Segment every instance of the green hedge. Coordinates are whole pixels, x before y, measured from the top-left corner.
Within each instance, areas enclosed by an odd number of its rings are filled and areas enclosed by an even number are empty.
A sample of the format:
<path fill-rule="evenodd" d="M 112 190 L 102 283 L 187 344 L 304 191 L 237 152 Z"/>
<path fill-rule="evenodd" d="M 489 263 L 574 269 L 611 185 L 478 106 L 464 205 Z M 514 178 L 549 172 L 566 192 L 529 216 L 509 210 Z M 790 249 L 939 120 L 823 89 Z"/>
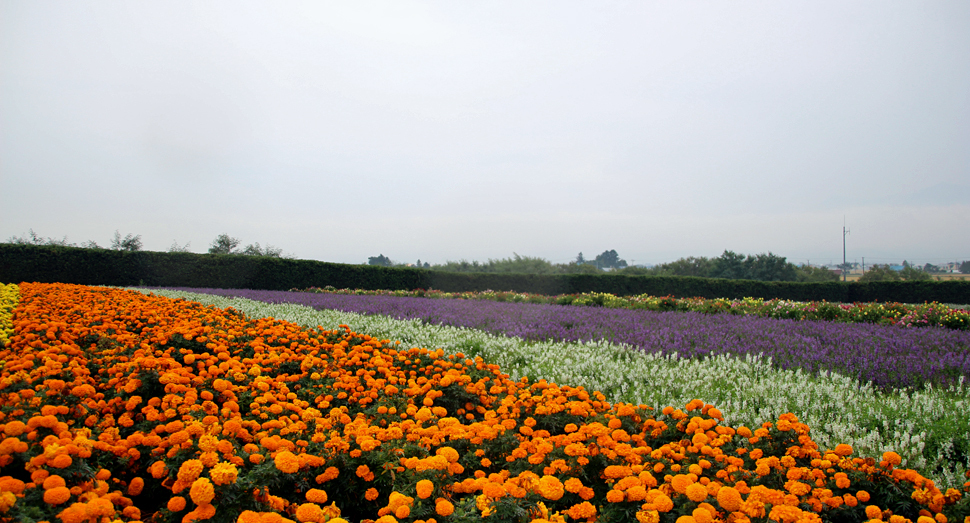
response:
<path fill-rule="evenodd" d="M 533 275 L 525 274 L 456 273 L 406 268 L 393 268 L 252 256 L 154 252 L 146 251 L 132 252 L 65 247 L 0 244 L 0 282 L 58 282 L 96 285 L 264 289 L 269 290 L 332 286 L 337 288 L 386 289 L 390 290 L 437 289 L 449 292 L 493 290 L 552 295 L 591 292 L 600 292 L 623 296 L 643 294 L 658 296 L 721 298 L 780 298 L 800 301 L 867 302 L 871 301 L 917 303 L 932 301 L 954 304 L 970 304 L 970 281 L 946 281 L 845 283 L 839 282 L 808 283 L 651 276 L 627 276 L 612 274 Z"/>

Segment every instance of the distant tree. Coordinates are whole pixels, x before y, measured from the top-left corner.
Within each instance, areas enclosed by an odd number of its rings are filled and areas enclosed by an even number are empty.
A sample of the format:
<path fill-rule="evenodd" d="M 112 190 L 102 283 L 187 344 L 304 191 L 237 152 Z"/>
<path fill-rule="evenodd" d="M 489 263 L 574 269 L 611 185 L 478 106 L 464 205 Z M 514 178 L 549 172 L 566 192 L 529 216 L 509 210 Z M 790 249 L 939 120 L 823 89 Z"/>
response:
<path fill-rule="evenodd" d="M 899 281 L 901 278 L 900 273 L 892 269 L 887 265 L 874 265 L 866 271 L 864 275 L 860 277 L 859 282 L 890 281 Z"/>
<path fill-rule="evenodd" d="M 90 240 L 80 245 L 81 248 L 92 249 L 104 249 L 94 241 Z"/>
<path fill-rule="evenodd" d="M 69 246 L 76 246 L 73 244 L 68 242 L 66 236 L 60 240 L 49 237 L 45 239 L 36 234 L 31 228 L 29 231 L 29 235 L 21 237 L 14 236 L 8 239 L 6 243 L 29 245 Z"/>
<path fill-rule="evenodd" d="M 142 246 L 141 235 L 127 234 L 123 239 L 120 234 L 116 229 L 110 248 L 114 250 L 120 250 L 132 252 L 141 250 Z"/>
<path fill-rule="evenodd" d="M 579 252 L 576 258 L 575 263 L 578 265 L 585 264 L 586 262 L 582 252 Z"/>
<path fill-rule="evenodd" d="M 746 275 L 745 265 L 744 267 L 745 256 L 731 251 L 725 250 L 722 255 L 714 260 L 713 267 L 709 276 L 715 278 L 736 279 L 744 279 Z"/>
<path fill-rule="evenodd" d="M 252 256 L 282 257 L 282 249 L 272 247 L 271 245 L 267 245 L 265 248 L 261 248 L 259 243 L 258 243 L 248 245 L 241 251 L 237 254 Z"/>
<path fill-rule="evenodd" d="M 374 257 L 368 257 L 368 265 L 372 265 L 389 267 L 393 265 L 393 262 L 382 254 L 378 255 L 380 256 Z"/>
<path fill-rule="evenodd" d="M 619 269 L 627 266 L 627 262 L 619 258 L 616 250 L 608 250 L 596 256 L 594 263 L 599 269 Z"/>
<path fill-rule="evenodd" d="M 681 258 L 675 261 L 658 265 L 655 269 L 657 274 L 680 276 L 710 277 L 715 265 L 715 261 L 705 257 L 689 257 L 687 258 Z"/>
<path fill-rule="evenodd" d="M 938 266 L 933 264 L 927 263 L 926 263 L 922 269 L 924 272 L 929 273 L 941 273 L 944 271 Z"/>
<path fill-rule="evenodd" d="M 190 241 L 183 246 L 179 245 L 177 241 L 173 240 L 173 244 L 169 247 L 168 252 L 179 252 L 181 253 L 190 252 L 189 249 Z"/>
<path fill-rule="evenodd" d="M 759 254 L 755 256 L 747 256 L 744 262 L 745 276 L 746 279 L 765 281 L 795 281 L 797 278 L 797 273 L 793 264 L 787 262 L 785 257 L 775 255 L 770 252 L 766 254 Z"/>
<path fill-rule="evenodd" d="M 578 264 L 576 261 L 570 261 L 569 263 L 556 265 L 557 272 L 565 274 L 600 274 L 602 271 L 593 264 L 587 261 Z M 622 270 L 625 271 L 632 269 L 628 267 Z"/>
<path fill-rule="evenodd" d="M 922 281 L 931 280 L 932 278 L 929 273 L 907 264 L 900 272 L 900 276 L 903 280 L 910 281 Z"/>
<path fill-rule="evenodd" d="M 812 282 L 839 281 L 839 275 L 834 272 L 825 268 L 804 265 L 795 267 L 796 277 L 796 281 L 803 282 Z"/>
<path fill-rule="evenodd" d="M 237 238 L 231 237 L 227 234 L 219 234 L 213 242 L 207 252 L 211 254 L 233 254 L 234 249 L 240 244 L 240 240 Z"/>
<path fill-rule="evenodd" d="M 959 272 L 963 274 L 970 274 L 970 261 L 963 261 L 959 266 Z"/>

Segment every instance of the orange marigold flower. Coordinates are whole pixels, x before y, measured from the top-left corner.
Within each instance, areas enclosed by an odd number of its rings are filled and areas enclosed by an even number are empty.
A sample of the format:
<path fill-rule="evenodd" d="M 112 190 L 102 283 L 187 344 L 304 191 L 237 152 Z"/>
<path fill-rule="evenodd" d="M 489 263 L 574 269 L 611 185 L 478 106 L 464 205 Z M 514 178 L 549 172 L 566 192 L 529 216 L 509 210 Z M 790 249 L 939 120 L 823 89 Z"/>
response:
<path fill-rule="evenodd" d="M 379 496 L 379 492 L 374 488 L 369 488 L 365 493 L 365 499 L 369 501 L 371 501 L 375 500 Z"/>
<path fill-rule="evenodd" d="M 140 495 L 144 487 L 144 479 L 140 477 L 133 478 L 128 487 L 127 492 L 128 495 L 135 496 Z"/>
<path fill-rule="evenodd" d="M 435 507 L 436 513 L 440 516 L 449 516 L 454 512 L 454 508 L 453 504 L 449 501 L 440 497 L 436 502 Z"/>
<path fill-rule="evenodd" d="M 42 486 L 45 490 L 50 489 L 57 487 L 64 487 L 66 484 L 64 478 L 58 475 L 52 475 L 43 480 Z"/>
<path fill-rule="evenodd" d="M 874 505 L 868 505 L 865 509 L 865 513 L 867 518 L 881 520 L 882 518 L 882 510 L 878 506 Z"/>
<path fill-rule="evenodd" d="M 308 490 L 305 496 L 308 501 L 314 503 L 322 504 L 327 502 L 328 498 L 326 491 L 319 489 L 315 488 Z"/>
<path fill-rule="evenodd" d="M 616 503 L 623 502 L 625 498 L 624 492 L 614 489 L 607 491 L 606 500 L 611 503 Z"/>
<path fill-rule="evenodd" d="M 694 483 L 693 479 L 689 476 L 684 474 L 678 474 L 672 477 L 671 484 L 674 490 L 679 493 L 684 494 L 689 486 Z"/>
<path fill-rule="evenodd" d="M 398 507 L 395 511 L 395 515 L 398 519 L 402 519 L 407 518 L 410 514 L 410 507 L 407 505 L 403 505 Z"/>
<path fill-rule="evenodd" d="M 417 482 L 416 488 L 418 497 L 422 499 L 426 499 L 430 497 L 434 490 L 434 484 L 430 480 L 424 479 Z"/>
<path fill-rule="evenodd" d="M 87 503 L 76 502 L 71 505 L 59 513 L 57 517 L 62 520 L 62 523 L 80 523 L 90 521 L 90 517 L 88 513 Z"/>
<path fill-rule="evenodd" d="M 740 509 L 742 501 L 740 492 L 733 487 L 724 486 L 719 489 L 716 497 L 719 504 L 722 509 L 728 512 L 735 512 Z"/>
<path fill-rule="evenodd" d="M 189 493 L 191 498 L 196 505 L 200 505 L 209 504 L 213 499 L 215 494 L 213 485 L 208 478 L 199 478 L 193 482 Z"/>
<path fill-rule="evenodd" d="M 547 499 L 554 501 L 561 499 L 565 491 L 563 484 L 556 476 L 546 475 L 539 479 L 538 488 L 538 493 Z"/>
<path fill-rule="evenodd" d="M 237 480 L 238 474 L 238 469 L 234 464 L 227 462 L 219 462 L 210 470 L 209 474 L 213 482 L 217 485 L 224 485 L 233 483 Z"/>
<path fill-rule="evenodd" d="M 573 519 L 588 519 L 595 518 L 597 512 L 595 506 L 586 501 L 582 502 L 583 503 L 576 504 L 569 508 L 565 513 Z"/>
<path fill-rule="evenodd" d="M 70 499 L 71 495 L 70 489 L 64 486 L 56 486 L 46 490 L 43 497 L 45 503 L 52 505 L 59 505 L 65 503 Z"/>
<path fill-rule="evenodd" d="M 186 499 L 181 496 L 172 496 L 167 503 L 167 507 L 169 511 L 175 512 L 179 512 L 185 509 L 186 505 Z"/>
<path fill-rule="evenodd" d="M 687 487 L 685 493 L 688 497 L 690 499 L 695 502 L 702 502 L 707 498 L 708 494 L 707 488 L 699 483 L 693 483 Z"/>
<path fill-rule="evenodd" d="M 260 519 L 259 513 L 250 510 L 246 510 L 241 513 L 237 519 L 237 523 L 259 523 Z"/>
<path fill-rule="evenodd" d="M 193 511 L 199 520 L 204 520 L 211 519 L 215 515 L 216 511 L 215 507 L 210 504 L 204 504 L 199 506 Z"/>
<path fill-rule="evenodd" d="M 48 465 L 55 468 L 61 468 L 61 469 L 69 467 L 73 462 L 72 456 L 65 454 L 59 454 L 52 459 L 47 462 Z"/>
<path fill-rule="evenodd" d="M 181 465 L 176 477 L 184 483 L 188 483 L 192 482 L 200 476 L 203 470 L 203 465 L 201 461 L 196 459 L 191 459 L 186 461 Z"/>
<path fill-rule="evenodd" d="M 291 474 L 299 471 L 300 465 L 299 459 L 296 455 L 289 451 L 284 450 L 278 453 L 274 458 L 274 462 L 277 469 L 285 473 Z"/>
<path fill-rule="evenodd" d="M 323 512 L 320 506 L 314 503 L 304 503 L 299 506 L 296 511 L 296 516 L 299 521 L 305 523 L 316 523 L 322 518 Z"/>
<path fill-rule="evenodd" d="M 882 459 L 888 463 L 893 466 L 899 466 L 901 463 L 901 458 L 899 454 L 892 451 L 888 451 L 883 454 Z"/>

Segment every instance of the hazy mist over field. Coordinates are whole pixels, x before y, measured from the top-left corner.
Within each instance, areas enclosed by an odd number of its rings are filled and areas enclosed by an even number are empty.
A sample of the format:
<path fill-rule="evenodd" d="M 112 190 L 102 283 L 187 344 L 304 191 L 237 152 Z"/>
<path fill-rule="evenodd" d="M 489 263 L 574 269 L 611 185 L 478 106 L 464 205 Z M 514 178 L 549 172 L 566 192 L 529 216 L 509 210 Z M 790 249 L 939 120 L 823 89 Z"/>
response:
<path fill-rule="evenodd" d="M 536 256 L 559 263 L 613 249 L 631 264 L 658 263 L 688 256 L 716 256 L 726 249 L 744 253 L 773 252 L 795 262 L 841 262 L 844 216 L 850 262 L 944 262 L 970 258 L 970 2 L 591 2 L 43 2 L 0 0 L 0 241 L 28 233 L 108 246 L 115 230 L 142 235 L 145 250 L 166 250 L 175 242 L 202 253 L 219 233 L 277 247 L 299 258 L 361 264 L 379 253 L 401 262 Z"/>

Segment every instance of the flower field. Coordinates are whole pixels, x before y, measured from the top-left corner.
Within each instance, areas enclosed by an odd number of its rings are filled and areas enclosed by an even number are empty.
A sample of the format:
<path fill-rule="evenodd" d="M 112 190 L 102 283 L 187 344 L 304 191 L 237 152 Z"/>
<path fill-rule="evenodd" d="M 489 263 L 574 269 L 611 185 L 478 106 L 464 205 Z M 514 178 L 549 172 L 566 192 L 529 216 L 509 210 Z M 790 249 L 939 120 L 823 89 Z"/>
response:
<path fill-rule="evenodd" d="M 681 298 L 648 295 L 618 296 L 607 293 L 587 293 L 552 296 L 501 291 L 463 292 L 452 293 L 434 290 L 376 290 L 323 288 L 312 287 L 305 289 L 292 289 L 292 291 L 326 294 L 387 296 L 469 300 L 483 300 L 548 304 L 608 307 L 658 311 L 699 312 L 707 314 L 719 314 L 750 315 L 778 319 L 837 321 L 845 323 L 870 323 L 911 327 L 937 326 L 961 330 L 970 330 L 970 309 L 937 303 L 912 304 L 892 303 L 859 303 L 845 304 L 822 301 L 806 302 L 778 299 L 766 300 L 759 298 L 729 299 Z"/>
<path fill-rule="evenodd" d="M 704 357 L 719 354 L 768 356 L 782 369 L 796 368 L 815 373 L 822 371 L 836 372 L 882 388 L 920 388 L 928 383 L 945 387 L 970 377 L 970 331 L 888 328 L 882 325 L 837 323 L 824 321 L 782 321 L 754 316 L 708 315 L 697 313 L 663 313 L 647 310 L 500 302 L 488 300 L 438 300 L 380 295 L 328 294 L 227 289 L 184 289 L 209 294 L 242 297 L 272 303 L 294 303 L 319 309 L 333 309 L 364 314 L 376 314 L 398 319 L 417 319 L 425 323 L 469 328 L 532 340 L 556 340 L 565 341 L 602 340 L 633 346 L 645 351 L 689 357 Z"/>
<path fill-rule="evenodd" d="M 280 295 L 271 292 L 260 296 L 274 299 L 274 303 L 168 290 L 154 290 L 169 297 L 179 297 L 222 307 L 233 307 L 253 317 L 271 317 L 289 320 L 304 326 L 351 324 L 358 330 L 415 346 L 446 349 L 483 357 L 517 379 L 524 376 L 603 392 L 608 401 L 653 405 L 682 405 L 697 398 L 718 406 L 729 423 L 757 426 L 791 412 L 811 427 L 814 441 L 831 449 L 841 443 L 851 444 L 860 454 L 877 456 L 889 449 L 901 455 L 903 465 L 920 470 L 934 478 L 940 486 L 961 486 L 970 462 L 970 411 L 970 387 L 960 384 L 944 388 L 927 386 L 919 390 L 878 389 L 837 373 L 779 369 L 769 358 L 753 355 L 738 357 L 726 354 L 704 358 L 682 358 L 674 354 L 666 356 L 600 340 L 577 342 L 535 341 L 473 329 L 326 309 L 317 309 L 283 302 Z M 677 318 L 679 314 L 667 314 L 662 317 Z M 885 326 L 894 331 L 907 330 Z M 792 324 L 782 320 L 778 325 Z"/>
<path fill-rule="evenodd" d="M 729 422 L 716 406 L 696 399 L 674 407 L 609 401 L 601 391 L 508 375 L 490 360 L 356 332 L 347 326 L 320 327 L 126 290 L 69 285 L 27 283 L 1 288 L 0 327 L 8 320 L 13 327 L 0 352 L 0 522 L 217 522 L 432 521 L 632 521 L 664 523 L 855 521 L 970 522 L 970 482 L 944 489 L 903 464 L 894 450 L 867 457 L 846 444 L 819 446 L 805 422 L 789 412 L 752 427 Z M 529 341 L 532 349 L 553 342 Z"/>

